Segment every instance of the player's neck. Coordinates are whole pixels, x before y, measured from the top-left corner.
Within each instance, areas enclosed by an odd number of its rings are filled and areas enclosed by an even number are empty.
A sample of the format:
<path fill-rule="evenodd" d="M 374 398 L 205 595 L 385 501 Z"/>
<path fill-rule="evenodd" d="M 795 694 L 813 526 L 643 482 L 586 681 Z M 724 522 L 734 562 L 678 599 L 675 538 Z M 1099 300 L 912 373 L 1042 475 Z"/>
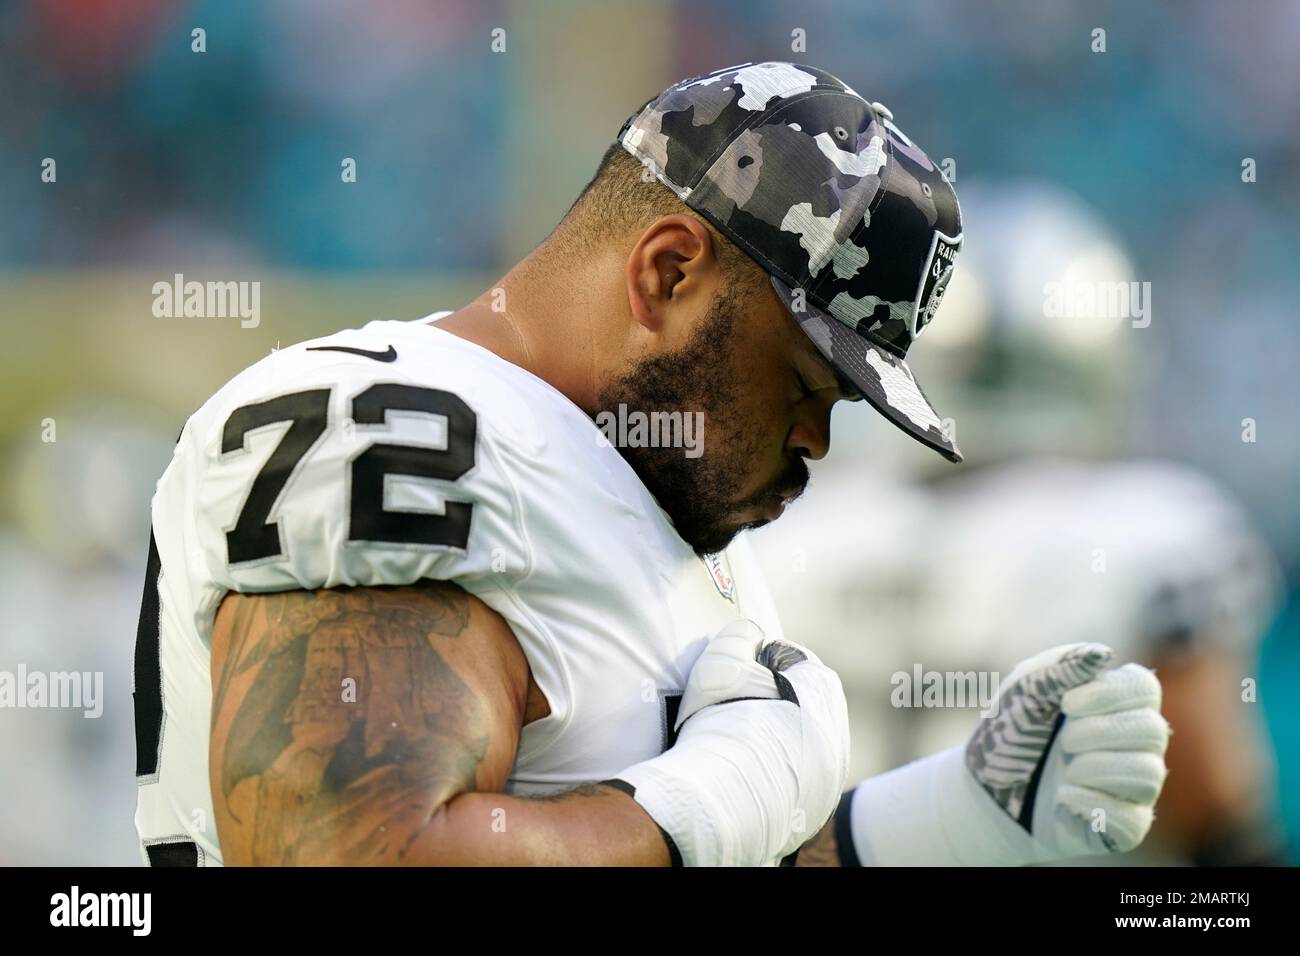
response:
<path fill-rule="evenodd" d="M 437 322 L 439 328 L 479 345 L 542 379 L 589 413 L 594 413 L 600 370 L 600 341 L 597 337 L 602 311 L 596 304 L 597 296 L 587 296 L 596 286 L 581 275 L 571 272 L 560 281 L 552 280 L 558 273 L 534 252 L 469 304 Z"/>

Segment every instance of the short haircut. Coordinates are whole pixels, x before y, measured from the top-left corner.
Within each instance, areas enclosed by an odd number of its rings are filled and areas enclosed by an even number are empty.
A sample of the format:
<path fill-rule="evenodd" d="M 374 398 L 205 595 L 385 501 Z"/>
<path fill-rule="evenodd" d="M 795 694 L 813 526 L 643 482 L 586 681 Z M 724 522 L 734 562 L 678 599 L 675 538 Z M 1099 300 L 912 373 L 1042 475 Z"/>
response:
<path fill-rule="evenodd" d="M 712 236 L 714 253 L 729 285 L 738 283 L 754 288 L 744 280 L 762 281 L 766 275 L 756 262 L 700 215 L 686 206 L 675 194 L 655 178 L 640 161 L 615 141 L 606 151 L 594 175 L 567 212 L 553 236 L 566 246 L 572 240 L 585 251 L 598 244 L 616 240 L 650 225 L 661 217 L 674 214 L 689 214 L 704 224 Z"/>

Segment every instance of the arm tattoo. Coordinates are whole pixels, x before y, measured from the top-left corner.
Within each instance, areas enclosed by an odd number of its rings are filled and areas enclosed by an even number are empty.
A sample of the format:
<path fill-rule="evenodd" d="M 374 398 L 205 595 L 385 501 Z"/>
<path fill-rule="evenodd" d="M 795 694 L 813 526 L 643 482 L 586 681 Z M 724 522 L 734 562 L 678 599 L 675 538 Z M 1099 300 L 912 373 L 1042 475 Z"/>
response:
<path fill-rule="evenodd" d="M 490 734 L 486 710 L 441 652 L 469 626 L 468 595 L 453 585 L 427 581 L 422 586 L 277 593 L 240 601 L 213 711 L 214 721 L 228 704 L 234 708 L 214 787 L 235 822 L 252 827 L 252 862 L 276 866 L 345 859 L 356 862 L 400 862 L 446 799 L 475 787 L 476 772 L 487 751 Z"/>
<path fill-rule="evenodd" d="M 522 798 L 537 802 L 550 803 L 563 801 L 567 802 L 575 798 L 608 798 L 619 792 L 600 783 L 578 785 L 571 788 L 561 789 L 553 792 L 522 795 Z"/>

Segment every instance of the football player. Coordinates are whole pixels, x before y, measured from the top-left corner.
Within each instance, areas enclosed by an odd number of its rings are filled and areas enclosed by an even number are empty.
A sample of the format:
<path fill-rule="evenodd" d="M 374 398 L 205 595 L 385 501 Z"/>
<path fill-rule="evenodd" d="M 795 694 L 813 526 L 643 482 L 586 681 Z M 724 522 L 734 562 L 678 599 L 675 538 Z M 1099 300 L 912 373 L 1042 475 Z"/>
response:
<path fill-rule="evenodd" d="M 807 460 L 825 456 L 834 402 L 863 397 L 903 430 L 953 461 L 961 457 L 903 361 L 911 341 L 935 316 L 961 242 L 961 217 L 951 185 L 880 107 L 821 70 L 781 62 L 739 66 L 675 85 L 636 112 L 555 232 L 467 307 L 411 322 L 381 321 L 278 351 L 235 377 L 188 420 L 153 499 L 153 535 L 136 656 L 138 832 L 151 864 L 769 864 L 788 860 L 817 833 L 808 859 L 837 862 L 1019 863 L 1073 851 L 1105 852 L 1140 841 L 1163 771 L 1159 725 L 1139 722 L 1143 735 L 1117 733 L 1113 714 L 1146 716 L 1159 687 L 1148 673 L 1109 669 L 1106 649 L 1082 644 L 1032 659 L 1008 680 L 1006 719 L 982 725 L 969 744 L 841 795 L 848 766 L 847 711 L 839 679 L 809 651 L 786 641 L 740 531 L 774 520 L 808 482 Z M 1102 803 L 1114 826 L 1098 834 L 1085 814 Z M 675 425 L 698 413 L 704 426 L 689 443 Z"/>

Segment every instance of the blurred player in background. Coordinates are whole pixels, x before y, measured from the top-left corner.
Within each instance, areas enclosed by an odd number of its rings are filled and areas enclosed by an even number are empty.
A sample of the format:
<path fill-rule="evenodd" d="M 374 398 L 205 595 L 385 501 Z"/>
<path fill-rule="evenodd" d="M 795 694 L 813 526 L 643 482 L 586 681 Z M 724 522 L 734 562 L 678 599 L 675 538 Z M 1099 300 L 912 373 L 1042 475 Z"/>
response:
<path fill-rule="evenodd" d="M 5 798 L 6 814 L 24 824 L 0 835 L 0 866 L 37 860 L 92 866 L 119 864 L 133 847 L 118 838 L 87 839 L 86 832 L 128 836 L 120 821 L 130 814 L 134 795 L 122 770 L 131 766 L 132 741 L 112 719 L 111 701 L 131 698 L 131 661 L 121 653 L 119 625 L 129 626 L 138 613 L 138 575 L 132 544 L 133 524 L 148 521 L 148 504 L 137 492 L 170 457 L 170 443 L 132 418 L 131 410 L 106 399 L 92 406 L 59 406 L 50 417 L 59 453 L 40 443 L 6 456 L 4 477 L 20 505 L 18 532 L 0 526 L 0 606 L 6 607 L 6 652 L 33 672 L 80 672 L 96 694 L 88 707 L 4 709 L 6 732 L 25 747 L 0 746 L 0 779 L 23 784 L 8 788 Z M 78 600 L 68 600 L 64 588 L 74 578 Z M 85 831 L 66 825 L 76 819 Z"/>
<path fill-rule="evenodd" d="M 791 637 L 807 641 L 839 669 L 856 700 L 876 700 L 854 726 L 856 759 L 873 772 L 954 743 L 971 721 L 969 710 L 890 705 L 891 678 L 920 664 L 926 671 L 987 672 L 1054 644 L 1095 639 L 1158 671 L 1164 690 L 1164 712 L 1174 729 L 1167 756 L 1170 770 L 1151 839 L 1120 863 L 1266 864 L 1287 862 L 1270 788 L 1274 770 L 1253 699 L 1243 682 L 1257 677 L 1257 644 L 1278 605 L 1281 576 L 1275 559 L 1240 507 L 1220 487 L 1188 467 L 1156 461 L 1105 461 L 1121 445 L 1141 317 L 1108 314 L 1097 300 L 1061 310 L 1048 308 L 1047 297 L 1130 283 L 1134 273 L 1121 244 L 1079 200 L 1055 189 L 1020 183 L 1006 189 L 964 188 L 963 204 L 973 235 L 949 292 L 953 323 L 939 355 L 952 380 L 968 457 L 965 469 L 940 472 L 920 458 L 878 474 L 868 497 L 898 502 L 887 514 L 863 510 L 861 479 L 829 474 L 783 523 L 756 535 L 756 546 Z M 1042 457 L 1045 447 L 1084 452 L 1094 457 Z M 981 332 L 962 336 L 962 323 Z"/>

